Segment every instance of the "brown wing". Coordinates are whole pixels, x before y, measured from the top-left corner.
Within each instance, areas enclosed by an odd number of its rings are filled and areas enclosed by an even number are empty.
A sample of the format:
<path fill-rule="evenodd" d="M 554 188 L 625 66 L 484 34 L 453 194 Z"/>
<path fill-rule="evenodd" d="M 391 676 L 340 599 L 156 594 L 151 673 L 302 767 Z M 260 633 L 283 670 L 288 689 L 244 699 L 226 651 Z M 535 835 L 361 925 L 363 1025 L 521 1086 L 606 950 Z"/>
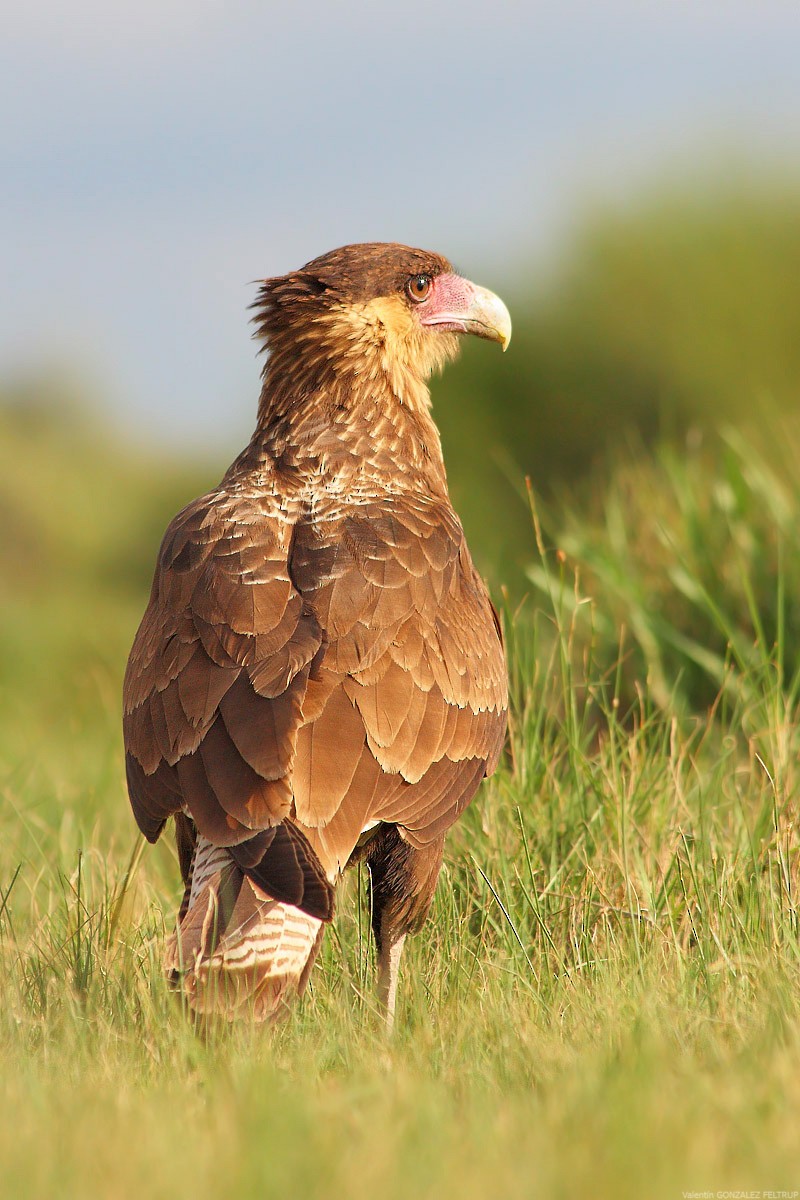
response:
<path fill-rule="evenodd" d="M 502 649 L 488 596 L 469 559 L 460 525 L 448 505 L 430 498 L 389 498 L 341 515 L 305 516 L 292 530 L 272 501 L 216 494 L 191 504 L 172 524 L 162 544 L 151 600 L 132 650 L 125 682 L 125 731 L 129 788 L 136 818 L 147 836 L 155 841 L 167 817 L 186 806 L 202 834 L 217 845 L 229 845 L 240 864 L 272 894 L 321 915 L 324 878 L 344 866 L 364 828 L 376 821 L 397 822 L 413 845 L 430 844 L 454 821 L 498 759 L 505 729 L 506 683 Z M 274 828 L 286 830 L 273 848 Z"/>
<path fill-rule="evenodd" d="M 292 579 L 327 635 L 325 653 L 312 667 L 304 705 L 304 723 L 299 731 L 293 789 L 297 814 L 324 862 L 344 865 L 364 827 L 375 821 L 397 822 L 412 845 L 425 846 L 440 837 L 472 798 L 482 778 L 496 766 L 504 738 L 507 697 L 506 672 L 499 630 L 486 590 L 470 561 L 459 522 L 447 503 L 424 495 L 392 498 L 329 521 L 303 524 L 296 532 L 290 567 Z"/>
<path fill-rule="evenodd" d="M 290 813 L 293 802 L 290 781 L 309 668 L 323 641 L 319 624 L 288 578 L 287 559 L 292 531 L 273 501 L 214 493 L 191 504 L 173 521 L 162 543 L 150 602 L 132 648 L 124 683 L 124 729 L 128 786 L 135 816 L 146 837 L 155 842 L 167 818 L 186 807 L 201 834 L 217 845 L 230 846 L 243 867 L 254 869 L 264 860 L 272 864 L 273 896 L 303 905 L 317 916 L 330 915 L 332 890 L 302 832 L 284 829 L 275 841 L 275 829 Z"/>

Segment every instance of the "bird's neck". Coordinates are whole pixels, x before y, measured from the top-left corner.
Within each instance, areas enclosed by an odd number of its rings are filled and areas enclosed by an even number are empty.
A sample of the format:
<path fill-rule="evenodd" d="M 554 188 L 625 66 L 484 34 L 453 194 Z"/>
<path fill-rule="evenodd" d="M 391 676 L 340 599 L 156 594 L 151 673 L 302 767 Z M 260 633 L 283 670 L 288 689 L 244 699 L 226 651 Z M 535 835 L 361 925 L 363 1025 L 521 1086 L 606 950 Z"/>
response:
<path fill-rule="evenodd" d="M 403 365 L 376 357 L 358 362 L 302 361 L 273 351 L 265 373 L 253 446 L 268 456 L 302 470 L 362 480 L 392 478 L 399 484 L 446 494 L 446 480 L 439 433 L 430 413 L 430 396 L 426 381 Z"/>

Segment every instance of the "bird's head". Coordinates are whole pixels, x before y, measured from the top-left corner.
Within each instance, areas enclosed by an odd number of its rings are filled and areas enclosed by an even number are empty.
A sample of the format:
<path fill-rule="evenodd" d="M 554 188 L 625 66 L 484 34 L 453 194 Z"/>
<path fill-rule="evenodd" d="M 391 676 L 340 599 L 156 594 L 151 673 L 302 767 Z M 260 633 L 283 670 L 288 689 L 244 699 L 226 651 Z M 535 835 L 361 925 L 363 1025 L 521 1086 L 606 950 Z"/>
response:
<path fill-rule="evenodd" d="M 392 243 L 370 243 L 345 246 L 313 260 L 296 272 L 264 282 L 255 305 L 257 334 L 263 340 L 276 370 L 287 371 L 293 361 L 295 370 L 321 373 L 340 379 L 344 375 L 368 385 L 383 376 L 401 400 L 412 402 L 414 392 L 430 375 L 458 352 L 458 334 L 469 334 L 499 342 L 505 350 L 511 337 L 511 320 L 506 306 L 496 295 L 460 276 L 441 255 Z"/>

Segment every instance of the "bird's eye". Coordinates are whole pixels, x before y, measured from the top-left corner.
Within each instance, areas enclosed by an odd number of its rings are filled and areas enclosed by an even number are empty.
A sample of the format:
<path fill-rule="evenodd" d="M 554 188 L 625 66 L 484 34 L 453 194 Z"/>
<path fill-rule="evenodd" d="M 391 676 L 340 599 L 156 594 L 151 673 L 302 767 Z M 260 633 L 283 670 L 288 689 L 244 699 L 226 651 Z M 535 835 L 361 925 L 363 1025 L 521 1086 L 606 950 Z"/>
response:
<path fill-rule="evenodd" d="M 411 299 L 417 302 L 421 302 L 427 299 L 430 292 L 432 284 L 431 276 L 424 274 L 418 274 L 410 278 L 407 284 L 407 292 Z"/>

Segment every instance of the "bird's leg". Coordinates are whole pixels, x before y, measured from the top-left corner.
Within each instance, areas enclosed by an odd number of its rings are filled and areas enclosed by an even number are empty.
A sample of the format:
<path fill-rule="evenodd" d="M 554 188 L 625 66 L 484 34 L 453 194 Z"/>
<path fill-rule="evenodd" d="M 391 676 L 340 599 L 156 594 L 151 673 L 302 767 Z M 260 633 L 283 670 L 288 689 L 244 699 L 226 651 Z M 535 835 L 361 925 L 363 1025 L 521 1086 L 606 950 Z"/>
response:
<path fill-rule="evenodd" d="M 378 955 L 378 1001 L 385 1015 L 387 1030 L 391 1031 L 394 1021 L 400 962 L 406 935 L 419 929 L 428 913 L 441 864 L 443 837 L 421 849 L 410 846 L 396 826 L 384 825 L 374 837 L 367 851 L 371 920 Z"/>
<path fill-rule="evenodd" d="M 385 1018 L 387 1031 L 391 1032 L 394 1022 L 400 962 L 406 934 L 397 932 L 385 927 L 389 922 L 383 922 L 379 947 L 378 966 L 378 980 L 377 985 L 378 1001 Z"/>

